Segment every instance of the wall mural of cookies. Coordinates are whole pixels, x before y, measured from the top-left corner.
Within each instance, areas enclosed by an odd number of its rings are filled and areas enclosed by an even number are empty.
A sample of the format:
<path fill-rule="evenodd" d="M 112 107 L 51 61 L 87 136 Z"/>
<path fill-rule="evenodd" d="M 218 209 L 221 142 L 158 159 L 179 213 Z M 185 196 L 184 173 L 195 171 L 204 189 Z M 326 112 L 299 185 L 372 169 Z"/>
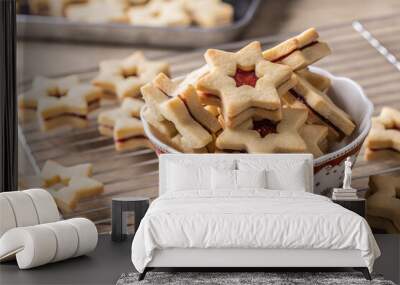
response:
<path fill-rule="evenodd" d="M 205 65 L 181 77 L 171 77 L 172 66 L 165 60 L 150 60 L 139 50 L 122 59 L 107 59 L 99 63 L 97 72 L 84 79 L 76 74 L 57 78 L 35 77 L 30 88 L 18 97 L 20 123 L 27 143 L 46 139 L 48 144 L 59 145 L 59 149 L 53 149 L 54 155 L 50 155 L 40 146 L 31 146 L 30 150 L 39 168 L 38 175 L 21 179 L 21 187 L 40 186 L 49 190 L 65 217 L 83 215 L 98 221 L 110 219 L 109 205 L 112 197 L 127 195 L 135 189 L 135 195 L 157 197 L 157 153 L 312 153 L 315 159 L 315 191 L 328 196 L 331 188 L 341 186 L 345 160 L 349 155 L 353 164 L 364 142 L 366 149 L 364 154 L 367 161 L 400 160 L 400 111 L 389 107 L 383 108 L 379 116 L 372 118 L 372 128 L 368 135 L 372 105 L 357 85 L 310 66 L 330 55 L 332 51 L 327 43 L 320 40 L 316 30 L 312 28 L 264 51 L 259 41 L 251 42 L 234 51 L 209 49 L 204 53 Z M 164 5 L 155 5 L 153 0 L 142 6 L 107 10 L 107 16 L 110 21 L 129 21 L 133 24 L 144 24 L 157 7 L 157 25 L 186 25 L 194 23 L 203 26 L 211 26 L 225 23 L 233 17 L 227 4 L 218 4 L 207 14 L 193 12 L 199 10 L 194 1 L 171 1 Z M 366 194 L 368 220 L 373 227 L 392 233 L 400 233 L 400 175 L 373 175 L 369 181 L 370 189 Z M 40 14 L 60 13 L 73 20 L 82 18 L 78 15 L 91 15 L 88 11 L 103 11 L 110 1 L 65 1 L 61 12 L 50 7 L 39 7 L 38 1 L 30 0 L 30 6 Z M 341 89 L 360 91 L 356 106 L 349 104 L 349 94 L 340 95 Z M 186 5 L 180 10 L 175 9 L 174 20 L 162 18 L 177 2 Z M 86 21 L 98 21 L 94 15 Z M 71 151 L 79 154 L 70 157 Z"/>

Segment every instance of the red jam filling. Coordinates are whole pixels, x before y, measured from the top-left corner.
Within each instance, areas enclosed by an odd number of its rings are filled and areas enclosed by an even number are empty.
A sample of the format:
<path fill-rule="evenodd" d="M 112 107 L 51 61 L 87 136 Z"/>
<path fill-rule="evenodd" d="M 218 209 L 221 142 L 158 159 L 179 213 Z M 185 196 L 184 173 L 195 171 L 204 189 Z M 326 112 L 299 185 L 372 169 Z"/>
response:
<path fill-rule="evenodd" d="M 255 73 L 255 71 L 246 71 L 239 69 L 238 68 L 234 76 L 233 77 L 236 83 L 236 87 L 239 87 L 243 85 L 248 85 L 254 87 L 255 87 L 258 78 Z"/>
<path fill-rule="evenodd" d="M 87 116 L 85 115 L 81 115 L 73 113 L 65 113 L 51 117 L 44 119 L 47 121 L 60 117 L 66 116 L 71 117 L 76 117 L 82 119 L 87 119 Z"/>
<path fill-rule="evenodd" d="M 115 141 L 118 143 L 123 143 L 129 140 L 134 139 L 145 139 L 146 137 L 142 135 L 138 135 L 136 136 L 132 136 L 124 138 L 118 139 Z"/>
<path fill-rule="evenodd" d="M 263 119 L 265 120 L 258 121 L 254 121 L 253 124 L 253 130 L 256 130 L 263 138 L 269 134 L 273 133 L 277 133 L 276 127 L 276 123 L 271 121 L 267 119 Z"/>

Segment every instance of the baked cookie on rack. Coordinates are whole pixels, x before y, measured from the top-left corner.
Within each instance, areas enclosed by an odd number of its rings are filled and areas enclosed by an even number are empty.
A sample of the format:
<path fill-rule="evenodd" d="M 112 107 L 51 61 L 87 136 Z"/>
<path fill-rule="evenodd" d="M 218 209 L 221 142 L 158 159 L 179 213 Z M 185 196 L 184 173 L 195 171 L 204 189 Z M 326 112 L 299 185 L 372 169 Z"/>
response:
<path fill-rule="evenodd" d="M 39 99 L 38 106 L 38 112 L 39 124 L 42 130 L 46 131 L 67 125 L 76 128 L 84 128 L 88 126 L 88 114 L 99 106 L 100 99 L 102 95 L 102 92 L 100 88 L 87 84 L 81 84 L 70 89 L 66 95 L 60 98 L 50 97 L 43 97 Z"/>
<path fill-rule="evenodd" d="M 388 233 L 396 234 L 400 233 L 400 174 L 387 175 L 374 175 L 369 177 L 369 189 L 366 195 L 367 215 L 367 219 L 371 227 L 384 230 Z"/>
<path fill-rule="evenodd" d="M 400 111 L 390 107 L 383 107 L 379 116 L 372 118 L 372 126 L 370 132 L 367 137 L 365 143 L 366 148 L 365 155 L 365 160 L 392 159 L 400 160 Z"/>
<path fill-rule="evenodd" d="M 69 213 L 74 211 L 81 200 L 94 197 L 104 192 L 104 187 L 103 183 L 91 177 L 93 174 L 93 167 L 91 163 L 87 163 L 69 166 L 64 166 L 55 161 L 49 160 L 46 161 L 36 182 L 35 186 L 37 187 L 40 179 L 40 186 L 48 190 L 54 198 L 58 207 L 64 214 Z"/>
<path fill-rule="evenodd" d="M 54 185 L 58 183 L 67 184 L 73 176 L 81 176 L 88 177 L 92 176 L 93 168 L 91 163 L 80 164 L 68 167 L 66 167 L 52 160 L 47 160 L 44 165 L 41 171 L 41 177 L 44 183 L 43 182 L 44 187 L 49 187 Z"/>
<path fill-rule="evenodd" d="M 98 117 L 98 128 L 100 133 L 105 136 L 113 137 L 116 150 L 119 151 L 133 150 L 141 148 L 152 148 L 152 146 L 145 135 L 142 123 L 139 118 L 140 116 L 140 110 L 144 104 L 143 100 L 131 98 L 125 98 L 120 107 L 113 109 L 101 112 Z"/>
<path fill-rule="evenodd" d="M 116 95 L 118 99 L 122 101 L 126 97 L 140 97 L 140 88 L 147 83 L 151 82 L 159 73 L 169 74 L 169 64 L 163 61 L 151 61 L 146 59 L 142 52 L 136 52 L 131 55 L 121 60 L 108 60 L 100 62 L 99 67 L 99 74 L 92 80 L 92 84 L 101 88 L 106 92 Z"/>
<path fill-rule="evenodd" d="M 36 111 L 39 98 L 49 96 L 56 97 L 60 97 L 65 96 L 70 89 L 74 86 L 79 85 L 79 80 L 78 76 L 73 75 L 64 77 L 56 78 L 50 78 L 39 76 L 34 78 L 31 89 L 25 92 L 18 96 L 18 106 L 21 111 L 26 110 L 31 110 Z"/>

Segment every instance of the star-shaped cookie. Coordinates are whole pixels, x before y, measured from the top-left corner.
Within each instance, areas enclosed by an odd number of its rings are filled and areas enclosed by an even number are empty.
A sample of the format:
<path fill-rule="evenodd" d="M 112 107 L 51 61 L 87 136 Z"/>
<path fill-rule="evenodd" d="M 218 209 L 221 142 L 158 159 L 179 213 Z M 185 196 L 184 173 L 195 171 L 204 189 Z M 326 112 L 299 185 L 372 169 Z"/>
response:
<path fill-rule="evenodd" d="M 400 174 L 395 174 L 389 175 L 376 175 L 370 176 L 369 183 L 369 189 L 366 195 L 367 199 L 366 203 L 367 205 L 367 219 L 371 224 L 372 227 L 384 230 L 389 233 L 400 233 Z"/>
<path fill-rule="evenodd" d="M 166 120 L 171 121 L 182 137 L 182 143 L 187 147 L 193 149 L 199 149 L 204 147 L 212 141 L 212 133 L 218 131 L 221 127 L 217 119 L 202 106 L 197 95 L 196 91 L 193 86 L 189 84 L 184 86 L 176 84 L 163 74 L 160 74 L 153 80 L 152 84 L 148 84 L 142 87 L 141 91 L 148 107 L 151 110 L 158 121 Z"/>
<path fill-rule="evenodd" d="M 18 105 L 21 110 L 27 109 L 36 111 L 38 101 L 40 97 L 50 96 L 57 97 L 61 97 L 66 95 L 69 89 L 70 89 L 74 86 L 79 84 L 79 78 L 74 75 L 64 77 L 56 78 L 50 78 L 39 76 L 34 78 L 32 84 L 32 88 L 18 97 Z"/>
<path fill-rule="evenodd" d="M 308 147 L 300 135 L 300 131 L 307 119 L 307 111 L 302 109 L 291 109 L 283 108 L 283 119 L 277 124 L 268 120 L 251 123 L 251 121 L 245 122 L 246 127 L 240 126 L 234 129 L 227 128 L 217 137 L 216 144 L 217 148 L 223 150 L 244 150 L 250 153 L 282 153 L 305 152 Z M 253 126 L 249 129 L 249 123 Z"/>
<path fill-rule="evenodd" d="M 328 137 L 328 128 L 321 125 L 316 125 L 306 124 L 300 129 L 300 134 L 306 144 L 307 148 L 306 152 L 313 154 L 314 158 L 318 158 L 326 153 L 328 146 L 327 135 Z"/>
<path fill-rule="evenodd" d="M 121 107 L 110 110 L 104 111 L 98 115 L 99 132 L 103 135 L 113 137 L 116 150 L 121 151 L 128 150 L 132 150 L 140 148 L 152 148 L 152 146 L 145 135 L 142 123 L 139 118 L 140 110 L 144 104 L 143 100 L 131 98 L 125 98 L 121 106 Z"/>
<path fill-rule="evenodd" d="M 140 97 L 140 88 L 147 83 L 152 81 L 154 77 L 161 73 L 169 74 L 169 65 L 163 61 L 153 61 L 147 60 L 141 52 L 136 52 L 126 58 L 121 60 L 109 60 L 100 62 L 99 67 L 99 75 L 93 79 L 92 83 L 97 86 L 108 92 L 116 94 L 119 99 L 122 100 L 127 97 Z"/>
<path fill-rule="evenodd" d="M 261 52 L 261 46 L 259 42 L 253 42 L 235 53 L 214 49 L 210 49 L 205 53 L 205 58 L 210 68 L 210 72 L 198 80 L 197 85 L 197 89 L 202 92 L 214 95 L 219 96 L 222 102 L 222 106 L 224 117 L 233 117 L 251 107 L 256 107 L 271 110 L 278 110 L 280 107 L 280 100 L 277 89 L 282 84 L 289 80 L 292 75 L 291 69 L 287 66 L 272 63 L 263 59 Z"/>
<path fill-rule="evenodd" d="M 270 61 L 284 64 L 290 66 L 294 70 L 301 70 L 331 53 L 329 46 L 324 42 L 318 41 L 319 36 L 317 32 L 313 27 L 304 32 L 279 44 L 278 45 L 263 52 L 263 55 L 265 59 Z"/>
<path fill-rule="evenodd" d="M 67 95 L 60 98 L 50 97 L 43 97 L 39 99 L 38 106 L 39 123 L 42 130 L 46 131 L 66 125 L 68 125 L 72 127 L 81 128 L 87 127 L 88 123 L 87 117 L 89 113 L 99 105 L 99 101 L 102 95 L 102 93 L 100 89 L 94 86 L 87 84 L 81 84 L 76 86 L 75 86 L 68 91 Z"/>
<path fill-rule="evenodd" d="M 350 116 L 337 106 L 336 106 L 332 100 L 323 93 L 310 84 L 309 82 L 300 76 L 298 76 L 298 83 L 291 91 L 290 89 L 291 94 L 303 103 L 309 108 L 323 121 L 328 124 L 332 127 L 346 135 L 352 134 L 355 128 L 355 123 L 351 120 Z"/>
<path fill-rule="evenodd" d="M 383 107 L 380 116 L 372 118 L 372 125 L 371 130 L 366 140 L 366 144 L 367 150 L 365 155 L 367 160 L 371 160 L 375 158 L 379 158 L 379 153 L 383 156 L 387 157 L 386 153 L 393 153 L 392 159 L 399 156 L 395 153 L 400 154 L 400 111 L 393 108 L 387 107 Z"/>

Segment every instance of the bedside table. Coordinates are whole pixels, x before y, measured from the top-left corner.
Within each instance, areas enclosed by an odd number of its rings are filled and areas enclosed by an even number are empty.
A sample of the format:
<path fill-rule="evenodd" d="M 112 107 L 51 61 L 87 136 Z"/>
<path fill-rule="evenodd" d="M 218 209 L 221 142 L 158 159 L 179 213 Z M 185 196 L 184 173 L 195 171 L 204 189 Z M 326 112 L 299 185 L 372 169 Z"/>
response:
<path fill-rule="evenodd" d="M 128 235 L 128 227 L 127 212 L 133 212 L 135 217 L 135 234 L 140 223 L 146 212 L 149 206 L 150 199 L 145 197 L 117 197 L 112 199 L 112 234 L 111 236 L 113 241 L 122 241 L 126 239 Z"/>
<path fill-rule="evenodd" d="M 345 208 L 356 213 L 365 218 L 365 212 L 366 202 L 364 198 L 360 198 L 352 200 L 338 199 L 332 199 L 333 202 L 340 205 Z"/>

